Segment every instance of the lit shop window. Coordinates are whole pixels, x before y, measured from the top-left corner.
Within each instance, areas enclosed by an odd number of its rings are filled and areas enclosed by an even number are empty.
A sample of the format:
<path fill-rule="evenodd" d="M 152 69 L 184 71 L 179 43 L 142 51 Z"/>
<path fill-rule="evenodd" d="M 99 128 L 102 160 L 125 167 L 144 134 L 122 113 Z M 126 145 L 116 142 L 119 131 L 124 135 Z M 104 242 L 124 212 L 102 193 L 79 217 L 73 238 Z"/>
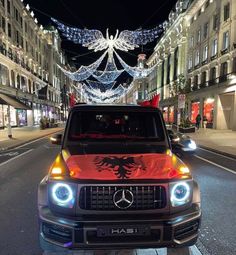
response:
<path fill-rule="evenodd" d="M 192 123 L 196 123 L 196 118 L 199 113 L 200 107 L 200 102 L 193 102 L 191 106 L 191 121 Z"/>
<path fill-rule="evenodd" d="M 208 125 L 212 126 L 214 113 L 214 98 L 207 98 L 204 102 L 203 116 L 205 116 L 207 120 L 208 126 L 210 126 Z"/>

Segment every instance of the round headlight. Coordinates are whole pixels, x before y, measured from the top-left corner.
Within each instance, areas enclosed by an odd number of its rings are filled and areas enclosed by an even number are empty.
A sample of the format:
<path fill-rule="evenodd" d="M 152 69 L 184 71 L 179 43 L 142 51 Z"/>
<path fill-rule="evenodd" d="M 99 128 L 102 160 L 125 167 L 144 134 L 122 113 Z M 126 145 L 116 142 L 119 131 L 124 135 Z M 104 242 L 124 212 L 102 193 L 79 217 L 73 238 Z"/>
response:
<path fill-rule="evenodd" d="M 171 191 L 171 198 L 172 206 L 176 206 L 185 204 L 185 203 L 189 202 L 190 191 L 190 187 L 188 183 L 184 182 L 181 182 L 174 185 Z"/>
<path fill-rule="evenodd" d="M 55 202 L 59 203 L 60 204 L 65 204 L 69 202 L 73 199 L 73 192 L 70 186 L 66 184 L 62 183 L 58 183 L 54 185 L 52 189 L 52 196 Z"/>

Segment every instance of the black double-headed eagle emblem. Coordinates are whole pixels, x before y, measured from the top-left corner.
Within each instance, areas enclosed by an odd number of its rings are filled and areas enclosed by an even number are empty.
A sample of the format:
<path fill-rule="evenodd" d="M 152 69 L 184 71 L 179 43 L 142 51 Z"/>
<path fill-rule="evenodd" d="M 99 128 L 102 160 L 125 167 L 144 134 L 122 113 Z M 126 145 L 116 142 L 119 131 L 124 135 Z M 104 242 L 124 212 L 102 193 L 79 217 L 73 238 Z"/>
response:
<path fill-rule="evenodd" d="M 109 171 L 113 171 L 117 178 L 122 179 L 128 179 L 132 172 L 140 170 L 145 171 L 146 169 L 145 165 L 142 159 L 142 156 L 134 157 L 123 156 L 121 157 L 115 156 L 105 157 L 97 156 L 94 161 L 95 165 L 97 166 L 97 170 L 100 172 L 105 170 Z"/>

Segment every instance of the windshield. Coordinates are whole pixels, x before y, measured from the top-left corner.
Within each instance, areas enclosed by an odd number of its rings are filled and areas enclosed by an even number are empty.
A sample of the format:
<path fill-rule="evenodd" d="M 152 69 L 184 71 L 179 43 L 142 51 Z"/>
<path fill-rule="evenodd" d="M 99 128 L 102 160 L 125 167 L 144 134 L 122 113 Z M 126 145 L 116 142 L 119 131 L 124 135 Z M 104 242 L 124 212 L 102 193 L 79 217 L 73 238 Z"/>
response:
<path fill-rule="evenodd" d="M 160 117 L 158 113 L 152 112 L 116 112 L 112 111 L 108 112 L 100 111 L 95 112 L 91 111 L 90 112 L 86 111 L 87 112 L 74 112 L 70 123 L 70 127 L 68 137 L 68 141 L 75 141 L 87 139 L 91 140 L 92 139 L 96 140 L 97 139 L 136 139 L 140 140 L 145 139 L 152 139 L 160 141 L 164 141 L 164 136 L 163 129 Z"/>

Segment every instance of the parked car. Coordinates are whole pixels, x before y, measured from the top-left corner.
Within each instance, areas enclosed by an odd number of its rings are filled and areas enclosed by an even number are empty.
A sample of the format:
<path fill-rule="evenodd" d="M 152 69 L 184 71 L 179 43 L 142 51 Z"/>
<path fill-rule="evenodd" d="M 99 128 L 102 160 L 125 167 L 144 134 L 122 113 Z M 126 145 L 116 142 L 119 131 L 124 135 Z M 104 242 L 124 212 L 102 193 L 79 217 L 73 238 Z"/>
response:
<path fill-rule="evenodd" d="M 47 252 L 55 252 L 80 249 L 124 249 L 168 247 L 173 250 L 194 245 L 197 241 L 201 217 L 200 194 L 198 183 L 193 179 L 189 169 L 171 150 L 170 140 L 167 133 L 161 112 L 156 108 L 138 106 L 92 105 L 77 105 L 71 109 L 63 137 L 59 134 L 51 139 L 53 144 L 61 144 L 61 149 L 48 173 L 41 182 L 38 189 L 38 206 L 40 229 L 40 243 L 43 250 Z"/>
<path fill-rule="evenodd" d="M 177 132 L 172 129 L 168 128 L 167 130 L 171 143 L 173 152 L 180 156 L 184 156 L 188 155 L 193 154 L 196 152 L 197 148 L 196 142 L 187 135 Z"/>

